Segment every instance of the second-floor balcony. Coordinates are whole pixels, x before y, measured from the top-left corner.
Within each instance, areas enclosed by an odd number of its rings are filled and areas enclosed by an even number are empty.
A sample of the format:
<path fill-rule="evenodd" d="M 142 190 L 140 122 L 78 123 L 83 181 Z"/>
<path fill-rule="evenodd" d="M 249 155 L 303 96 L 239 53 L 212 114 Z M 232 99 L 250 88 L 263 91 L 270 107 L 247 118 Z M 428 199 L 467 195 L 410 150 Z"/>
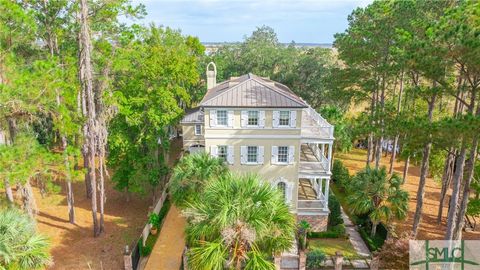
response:
<path fill-rule="evenodd" d="M 300 153 L 299 174 L 303 176 L 312 176 L 325 175 L 330 173 L 330 159 L 325 156 L 325 149 L 322 150 L 323 147 L 317 145 L 319 144 L 301 144 Z"/>
<path fill-rule="evenodd" d="M 302 127 L 301 132 L 302 140 L 306 142 L 310 141 L 314 142 L 323 141 L 330 141 L 334 139 L 333 135 L 334 133 L 334 127 L 329 123 L 318 113 L 312 108 L 308 107 L 303 110 L 302 115 Z"/>

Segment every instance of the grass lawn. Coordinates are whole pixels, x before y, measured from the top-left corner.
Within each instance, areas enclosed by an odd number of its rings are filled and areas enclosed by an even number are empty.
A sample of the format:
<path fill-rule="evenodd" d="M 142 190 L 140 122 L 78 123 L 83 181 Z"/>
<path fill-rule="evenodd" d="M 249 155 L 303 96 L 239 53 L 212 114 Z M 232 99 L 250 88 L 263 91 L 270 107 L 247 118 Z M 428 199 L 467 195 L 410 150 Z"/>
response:
<path fill-rule="evenodd" d="M 349 240 L 344 238 L 326 238 L 324 239 L 309 239 L 309 250 L 318 249 L 320 250 L 328 256 L 334 256 L 336 251 L 341 251 L 344 257 L 350 258 L 354 258 L 359 257 Z"/>

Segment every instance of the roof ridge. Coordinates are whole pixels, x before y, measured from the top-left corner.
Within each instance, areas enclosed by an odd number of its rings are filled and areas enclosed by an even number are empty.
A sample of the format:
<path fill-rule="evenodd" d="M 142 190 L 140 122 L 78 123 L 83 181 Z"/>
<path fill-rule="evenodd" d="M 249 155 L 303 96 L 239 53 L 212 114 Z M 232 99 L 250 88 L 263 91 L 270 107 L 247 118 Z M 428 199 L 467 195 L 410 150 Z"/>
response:
<path fill-rule="evenodd" d="M 278 89 L 273 88 L 269 85 L 267 83 L 261 82 L 262 81 L 255 79 L 257 78 L 252 78 L 252 80 L 254 80 L 259 83 L 263 85 L 271 90 L 276 92 L 277 93 L 293 101 L 294 102 L 303 106 L 307 106 L 307 104 L 305 104 L 296 100 L 282 92 L 277 90 Z M 275 84 L 275 81 L 271 81 L 274 82 Z M 299 98 L 301 97 L 296 96 Z"/>

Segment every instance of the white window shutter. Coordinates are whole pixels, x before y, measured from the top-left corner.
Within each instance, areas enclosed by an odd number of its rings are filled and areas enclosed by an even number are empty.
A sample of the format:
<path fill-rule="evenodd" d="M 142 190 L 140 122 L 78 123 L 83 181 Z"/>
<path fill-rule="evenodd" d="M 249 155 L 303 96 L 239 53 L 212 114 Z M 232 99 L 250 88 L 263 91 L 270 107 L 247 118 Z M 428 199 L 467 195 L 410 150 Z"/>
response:
<path fill-rule="evenodd" d="M 233 165 L 234 163 L 234 147 L 232 146 L 228 146 L 227 151 L 227 160 L 228 164 Z"/>
<path fill-rule="evenodd" d="M 257 163 L 259 164 L 263 164 L 264 162 L 264 146 L 258 146 L 258 152 Z"/>
<path fill-rule="evenodd" d="M 216 145 L 212 145 L 211 147 L 210 145 L 210 155 L 214 157 L 218 157 L 218 147 Z"/>
<path fill-rule="evenodd" d="M 290 127 L 295 128 L 296 126 L 296 111 L 292 110 L 291 112 L 290 110 Z"/>
<path fill-rule="evenodd" d="M 210 127 L 216 127 L 217 125 L 217 117 L 216 110 L 210 110 Z"/>
<path fill-rule="evenodd" d="M 289 154 L 288 158 L 289 164 L 293 164 L 295 160 L 295 147 L 293 146 L 289 146 Z"/>
<path fill-rule="evenodd" d="M 272 146 L 272 152 L 271 163 L 273 164 L 277 164 L 278 162 L 278 146 Z"/>
<path fill-rule="evenodd" d="M 229 110 L 228 113 L 228 127 L 233 127 L 234 125 L 234 112 L 233 110 Z"/>
<path fill-rule="evenodd" d="M 265 111 L 259 111 L 259 127 L 265 127 Z"/>
<path fill-rule="evenodd" d="M 274 128 L 278 127 L 279 125 L 279 123 L 280 111 L 273 111 L 273 122 L 272 124 Z"/>
<path fill-rule="evenodd" d="M 241 125 L 242 127 L 246 127 L 248 122 L 248 111 L 241 111 Z"/>
<path fill-rule="evenodd" d="M 291 204 L 293 195 L 294 187 L 293 183 L 289 182 L 286 182 L 286 203 L 290 205 Z"/>
<path fill-rule="evenodd" d="M 247 162 L 246 163 L 247 159 L 247 146 L 241 146 L 241 164 L 246 164 Z"/>

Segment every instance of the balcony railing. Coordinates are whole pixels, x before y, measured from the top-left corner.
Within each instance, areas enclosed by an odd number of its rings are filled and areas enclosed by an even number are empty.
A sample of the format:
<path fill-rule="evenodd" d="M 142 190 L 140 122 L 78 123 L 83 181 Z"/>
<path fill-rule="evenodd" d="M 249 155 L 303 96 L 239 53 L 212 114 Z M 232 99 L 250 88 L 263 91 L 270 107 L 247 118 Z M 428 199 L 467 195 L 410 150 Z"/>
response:
<path fill-rule="evenodd" d="M 318 199 L 320 200 L 298 200 L 297 207 L 297 209 L 302 210 L 325 210 L 325 208 L 326 204 L 324 199 L 322 200 Z"/>
<path fill-rule="evenodd" d="M 330 124 L 318 113 L 310 106 L 304 110 L 304 115 L 302 121 L 302 136 L 304 137 L 313 138 L 332 139 L 334 132 L 334 127 Z"/>

